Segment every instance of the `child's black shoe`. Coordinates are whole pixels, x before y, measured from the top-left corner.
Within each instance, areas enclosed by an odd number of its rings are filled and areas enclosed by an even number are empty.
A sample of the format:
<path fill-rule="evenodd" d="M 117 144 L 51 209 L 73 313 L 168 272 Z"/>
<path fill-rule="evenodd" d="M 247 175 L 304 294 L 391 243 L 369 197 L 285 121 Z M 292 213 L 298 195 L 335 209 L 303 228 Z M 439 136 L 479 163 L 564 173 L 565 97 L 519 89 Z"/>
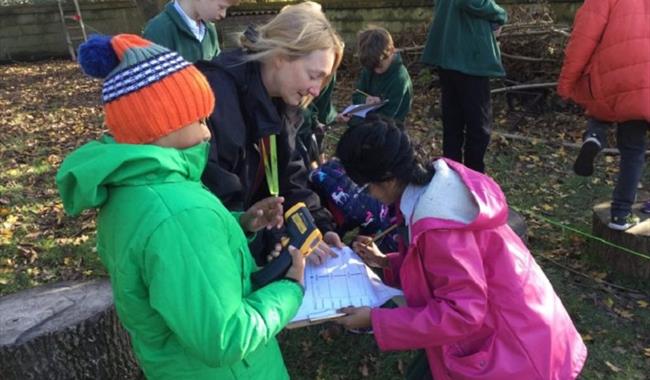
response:
<path fill-rule="evenodd" d="M 582 145 L 578 156 L 574 164 L 573 168 L 575 173 L 580 176 L 592 176 L 594 169 L 593 163 L 595 158 L 601 149 L 601 145 L 599 141 L 594 137 L 589 137 L 584 141 Z"/>

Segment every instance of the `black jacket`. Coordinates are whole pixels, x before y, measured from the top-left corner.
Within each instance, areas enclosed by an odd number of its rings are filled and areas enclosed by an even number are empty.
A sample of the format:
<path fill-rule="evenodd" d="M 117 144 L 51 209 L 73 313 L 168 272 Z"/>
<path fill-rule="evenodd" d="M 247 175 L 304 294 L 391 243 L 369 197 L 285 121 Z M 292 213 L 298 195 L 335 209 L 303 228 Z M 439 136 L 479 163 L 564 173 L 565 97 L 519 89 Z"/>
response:
<path fill-rule="evenodd" d="M 240 48 L 222 53 L 209 62 L 199 62 L 195 65 L 203 72 L 215 94 L 216 100 L 215 108 L 208 121 L 212 136 L 209 160 L 202 178 L 204 184 L 232 211 L 245 210 L 257 201 L 269 196 L 268 187 L 260 164 L 261 158 L 258 146 L 260 138 L 273 134 L 277 135 L 278 174 L 280 195 L 285 197 L 285 210 L 298 202 L 305 202 L 323 233 L 333 230 L 332 216 L 321 204 L 318 195 L 308 187 L 308 172 L 295 146 L 297 129 L 302 123 L 302 112 L 298 107 L 288 106 L 279 99 L 271 99 L 263 85 L 259 62 L 243 62 L 244 53 Z"/>

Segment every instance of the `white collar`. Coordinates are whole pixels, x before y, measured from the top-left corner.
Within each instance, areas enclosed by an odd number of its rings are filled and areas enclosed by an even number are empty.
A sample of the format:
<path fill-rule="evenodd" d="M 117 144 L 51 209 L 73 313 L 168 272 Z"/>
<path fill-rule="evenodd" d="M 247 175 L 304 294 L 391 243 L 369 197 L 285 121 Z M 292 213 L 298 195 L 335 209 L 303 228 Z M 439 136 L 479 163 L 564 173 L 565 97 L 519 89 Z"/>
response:
<path fill-rule="evenodd" d="M 198 41 L 201 42 L 205 35 L 205 26 L 202 20 L 198 21 L 194 20 L 187 15 L 178 2 L 179 1 L 174 1 L 173 5 L 193 34 Z"/>
<path fill-rule="evenodd" d="M 466 224 L 471 223 L 478 215 L 479 209 L 474 198 L 458 173 L 449 167 L 444 160 L 437 160 L 434 164 L 435 174 L 429 184 L 421 186 L 408 185 L 402 195 L 400 203 L 400 209 L 409 228 L 409 237 L 411 224 L 428 217 L 456 221 Z"/>

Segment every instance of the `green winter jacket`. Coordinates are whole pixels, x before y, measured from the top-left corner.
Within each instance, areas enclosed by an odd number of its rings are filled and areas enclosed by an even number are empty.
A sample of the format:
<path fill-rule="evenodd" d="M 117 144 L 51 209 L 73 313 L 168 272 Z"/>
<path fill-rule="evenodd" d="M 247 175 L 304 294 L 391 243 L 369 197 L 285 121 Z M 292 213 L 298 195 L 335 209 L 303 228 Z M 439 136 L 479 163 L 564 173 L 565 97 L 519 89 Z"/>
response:
<path fill-rule="evenodd" d="M 337 112 L 332 103 L 332 97 L 334 89 L 336 85 L 336 73 L 334 73 L 331 78 L 328 84 L 306 109 L 310 110 L 305 113 L 305 119 L 308 117 L 309 111 L 313 114 L 315 119 L 322 124 L 328 124 L 335 120 Z"/>
<path fill-rule="evenodd" d="M 373 71 L 363 68 L 361 70 L 360 76 L 357 82 L 356 88 L 373 96 L 379 97 L 383 100 L 388 99 L 387 103 L 375 111 L 378 113 L 403 122 L 411 108 L 413 93 L 413 85 L 409 74 L 399 54 L 395 54 L 395 58 L 387 70 L 381 74 L 377 74 Z M 352 104 L 364 104 L 366 100 L 366 96 L 356 91 L 352 97 Z M 362 119 L 354 116 L 350 121 L 350 125 L 357 125 Z"/>
<path fill-rule="evenodd" d="M 178 53 L 185 59 L 192 63 L 201 60 L 210 60 L 220 53 L 220 49 L 217 32 L 215 26 L 212 22 L 204 22 L 205 28 L 205 34 L 202 41 L 198 41 L 179 13 L 174 9 L 173 1 L 168 3 L 163 11 L 149 21 L 144 28 L 143 37 Z"/>
<path fill-rule="evenodd" d="M 56 178 L 66 212 L 75 215 L 88 208 L 99 208 L 97 227 L 97 250 L 110 275 L 117 313 L 131 336 L 134 351 L 148 379 L 190 380 L 257 379 L 287 379 L 288 375 L 275 336 L 294 316 L 302 300 L 302 288 L 289 280 L 278 281 L 258 290 L 252 289 L 250 275 L 256 268 L 237 217 L 230 213 L 219 200 L 202 186 L 200 177 L 207 160 L 208 144 L 203 143 L 184 150 L 147 145 L 118 144 L 108 136 L 80 147 L 64 160 Z"/>
<path fill-rule="evenodd" d="M 312 135 L 320 124 L 326 125 L 334 121 L 338 113 L 332 103 L 332 96 L 336 83 L 336 74 L 334 74 L 330 81 L 315 99 L 306 107 L 302 110 L 303 118 L 303 124 L 298 128 L 297 135 L 297 142 L 303 144 L 303 146 L 309 149 L 311 142 Z M 307 165 L 309 168 L 309 161 Z"/>
<path fill-rule="evenodd" d="M 423 63 L 445 69 L 459 71 L 465 74 L 486 77 L 496 77 L 505 75 L 501 62 L 499 47 L 493 34 L 493 25 L 503 25 L 507 19 L 506 11 L 496 4 L 494 0 L 436 0 L 435 5 L 435 16 L 431 27 L 429 31 L 422 57 Z"/>

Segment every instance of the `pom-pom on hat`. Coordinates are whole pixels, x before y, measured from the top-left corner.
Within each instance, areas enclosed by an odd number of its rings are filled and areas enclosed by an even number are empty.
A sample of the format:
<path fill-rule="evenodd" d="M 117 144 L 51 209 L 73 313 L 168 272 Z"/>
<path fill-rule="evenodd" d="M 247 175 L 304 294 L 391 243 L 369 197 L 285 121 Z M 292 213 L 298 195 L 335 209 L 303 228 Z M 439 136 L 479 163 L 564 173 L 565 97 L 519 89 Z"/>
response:
<path fill-rule="evenodd" d="M 135 35 L 121 34 L 113 37 L 105 36 L 93 36 L 79 48 L 79 62 L 83 70 L 87 74 L 104 80 L 102 95 L 105 117 L 105 123 L 118 142 L 136 144 L 149 143 L 208 116 L 213 111 L 215 99 L 211 89 L 204 76 L 192 65 L 175 52 Z"/>

